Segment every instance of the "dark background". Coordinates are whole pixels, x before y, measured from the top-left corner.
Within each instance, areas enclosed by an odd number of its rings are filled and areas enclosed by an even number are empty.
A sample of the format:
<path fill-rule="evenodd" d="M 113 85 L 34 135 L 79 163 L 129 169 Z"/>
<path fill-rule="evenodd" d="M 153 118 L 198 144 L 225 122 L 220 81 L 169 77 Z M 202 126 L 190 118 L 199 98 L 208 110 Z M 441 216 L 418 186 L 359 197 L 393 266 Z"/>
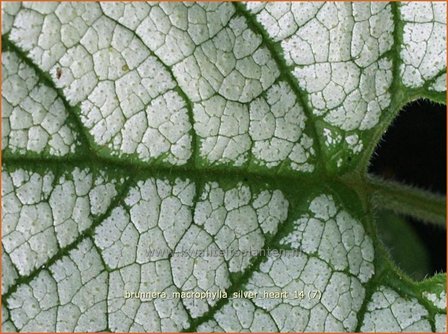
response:
<path fill-rule="evenodd" d="M 446 107 L 429 101 L 417 100 L 404 108 L 384 136 L 371 161 L 370 172 L 381 176 L 399 181 L 441 194 L 446 194 Z M 430 265 L 430 275 L 436 272 L 446 272 L 446 235 L 444 230 L 433 225 L 423 223 L 411 218 L 406 218 L 415 230 L 429 251 Z"/>

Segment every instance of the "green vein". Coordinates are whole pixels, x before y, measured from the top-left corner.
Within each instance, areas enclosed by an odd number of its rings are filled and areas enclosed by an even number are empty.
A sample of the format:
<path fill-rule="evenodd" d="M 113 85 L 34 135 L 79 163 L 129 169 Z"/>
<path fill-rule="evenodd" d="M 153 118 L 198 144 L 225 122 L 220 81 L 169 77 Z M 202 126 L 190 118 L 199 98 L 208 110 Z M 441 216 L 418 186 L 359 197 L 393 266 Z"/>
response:
<path fill-rule="evenodd" d="M 80 142 L 79 146 L 85 150 L 87 156 L 92 157 L 94 153 L 91 148 L 91 144 L 88 138 L 89 137 L 79 118 L 79 106 L 71 106 L 67 100 L 62 90 L 56 86 L 49 74 L 41 70 L 38 65 L 35 64 L 22 49 L 14 44 L 9 38 L 9 34 L 2 35 L 2 52 L 8 51 L 16 53 L 19 58 L 26 64 L 33 69 L 38 77 L 40 82 L 56 91 L 58 98 L 60 98 L 64 106 L 68 113 L 69 120 L 73 123 L 76 129 Z"/>
<path fill-rule="evenodd" d="M 260 35 L 265 46 L 266 46 L 275 62 L 279 68 L 281 74 L 295 94 L 309 121 L 306 123 L 311 123 L 311 130 L 313 138 L 317 144 L 317 156 L 321 156 L 322 152 L 321 144 L 319 139 L 320 137 L 316 128 L 315 122 L 313 122 L 313 113 L 307 101 L 306 94 L 299 86 L 296 78 L 291 74 L 290 69 L 283 57 L 278 50 L 278 48 L 268 35 L 268 34 L 262 26 L 256 19 L 254 15 L 250 14 L 245 7 L 245 4 L 238 2 L 232 2 L 236 10 L 236 12 L 245 18 L 249 27 L 255 32 Z M 316 160 L 316 169 L 325 171 L 323 167 L 326 165 L 322 163 L 321 159 Z"/>
<path fill-rule="evenodd" d="M 392 62 L 392 82 L 389 90 L 391 94 L 391 101 L 390 105 L 382 114 L 382 118 L 374 129 L 371 137 L 363 152 L 361 154 L 357 171 L 363 175 L 366 174 L 370 163 L 370 159 L 374 151 L 381 139 L 383 135 L 405 103 L 407 99 L 401 82 L 400 69 L 401 61 L 399 57 L 402 42 L 403 30 L 403 25 L 400 19 L 399 6 L 399 2 L 391 2 L 390 5 L 394 23 L 393 38 L 393 45 L 391 50 L 387 52 L 384 56 L 389 56 Z"/>
<path fill-rule="evenodd" d="M 252 258 L 248 267 L 239 277 L 238 281 L 234 282 L 227 290 L 226 288 L 227 296 L 230 297 L 235 292 L 243 289 L 246 284 L 247 284 L 254 273 L 259 270 L 260 265 L 268 258 L 268 251 L 276 245 L 284 235 L 284 231 L 288 226 L 288 222 L 280 223 L 276 234 L 270 238 L 266 240 L 261 252 L 262 256 L 257 256 Z M 182 332 L 198 332 L 198 326 L 213 318 L 216 313 L 231 300 L 230 298 L 222 298 L 203 315 L 195 319 L 193 319 L 189 327 Z M 291 215 L 288 215 L 288 220 L 291 220 Z"/>
<path fill-rule="evenodd" d="M 120 22 L 114 19 L 108 15 L 104 12 L 101 6 L 100 7 L 101 11 L 103 15 L 115 23 L 119 26 L 132 34 L 139 40 L 142 45 L 144 45 L 151 55 L 157 59 L 157 60 L 169 74 L 174 82 L 177 84 L 175 90 L 184 101 L 186 105 L 189 121 L 192 127 L 190 131 L 191 136 L 192 140 L 191 144 L 192 150 L 189 162 L 194 166 L 196 165 L 197 149 L 197 136 L 194 130 L 193 102 L 189 98 L 188 96 L 180 86 L 177 82 L 176 78 L 170 67 L 163 62 L 158 55 L 154 52 L 148 47 L 137 33 L 131 30 Z"/>
<path fill-rule="evenodd" d="M 8 299 L 17 289 L 20 285 L 29 283 L 43 270 L 50 267 L 52 265 L 57 261 L 65 256 L 69 255 L 69 252 L 74 249 L 84 240 L 93 236 L 95 228 L 103 222 L 108 217 L 109 217 L 112 211 L 124 198 L 127 194 L 132 182 L 130 178 L 121 185 L 118 193 L 111 202 L 105 213 L 94 219 L 91 225 L 87 229 L 80 233 L 76 239 L 68 245 L 58 250 L 58 252 L 50 258 L 40 267 L 36 268 L 29 274 L 21 277 L 9 288 L 8 292 L 2 295 L 2 304 L 8 306 Z"/>
<path fill-rule="evenodd" d="M 298 175 L 277 175 L 269 173 L 264 173 L 239 169 L 226 170 L 222 169 L 204 168 L 193 168 L 189 166 L 179 166 L 175 167 L 165 166 L 156 166 L 142 162 L 130 164 L 124 160 L 105 157 L 97 157 L 93 159 L 82 157 L 38 157 L 16 156 L 5 153 L 3 157 L 3 166 L 10 168 L 21 168 L 25 167 L 38 168 L 46 168 L 52 170 L 63 167 L 88 166 L 116 171 L 125 176 L 133 175 L 135 177 L 158 176 L 169 178 L 176 177 L 195 180 L 204 179 L 226 179 L 238 181 L 245 181 L 258 182 L 264 184 L 276 185 L 281 184 L 289 185 L 294 184 L 301 187 L 314 184 L 317 185 L 324 183 L 327 179 L 330 183 L 331 178 L 325 179 L 323 176 L 318 178 Z"/>

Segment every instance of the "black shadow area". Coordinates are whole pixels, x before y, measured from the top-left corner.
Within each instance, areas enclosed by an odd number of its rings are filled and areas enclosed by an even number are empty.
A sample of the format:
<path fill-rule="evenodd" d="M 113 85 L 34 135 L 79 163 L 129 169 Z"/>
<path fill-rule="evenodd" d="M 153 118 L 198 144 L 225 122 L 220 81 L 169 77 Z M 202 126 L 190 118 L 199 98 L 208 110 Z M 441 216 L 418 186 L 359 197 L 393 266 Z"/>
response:
<path fill-rule="evenodd" d="M 446 195 L 446 107 L 426 100 L 418 100 L 406 106 L 395 120 L 384 136 L 372 159 L 369 172 L 387 179 L 391 179 Z M 410 223 L 429 251 L 430 265 L 430 274 L 441 271 L 446 272 L 446 240 L 445 231 L 430 224 L 424 224 L 411 218 L 406 218 Z"/>

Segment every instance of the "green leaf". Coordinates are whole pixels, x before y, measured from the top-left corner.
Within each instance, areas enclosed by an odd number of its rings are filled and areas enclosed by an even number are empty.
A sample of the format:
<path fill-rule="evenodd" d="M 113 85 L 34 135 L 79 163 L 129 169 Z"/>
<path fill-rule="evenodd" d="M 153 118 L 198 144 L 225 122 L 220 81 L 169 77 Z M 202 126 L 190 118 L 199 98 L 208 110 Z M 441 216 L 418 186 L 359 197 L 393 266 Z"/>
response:
<path fill-rule="evenodd" d="M 420 97 L 445 102 L 446 7 L 445 3 L 148 3 L 2 2 L 2 223 L 2 307 L 3 331 L 102 331 L 123 332 L 186 331 L 445 331 L 445 280 L 440 276 L 418 283 L 407 278 L 392 263 L 377 234 L 374 219 L 378 205 L 393 196 L 395 207 L 410 202 L 420 214 L 440 220 L 443 200 L 420 202 L 424 195 L 415 190 L 410 201 L 406 202 L 406 188 L 395 189 L 393 185 L 372 183 L 366 173 L 369 159 L 379 139 L 405 103 Z"/>
<path fill-rule="evenodd" d="M 383 211 L 378 213 L 375 220 L 377 224 L 378 232 L 379 236 L 389 251 L 392 258 L 402 270 L 416 280 L 421 280 L 429 273 L 429 256 L 425 247 L 417 234 L 410 224 L 405 219 L 387 211 Z"/>

